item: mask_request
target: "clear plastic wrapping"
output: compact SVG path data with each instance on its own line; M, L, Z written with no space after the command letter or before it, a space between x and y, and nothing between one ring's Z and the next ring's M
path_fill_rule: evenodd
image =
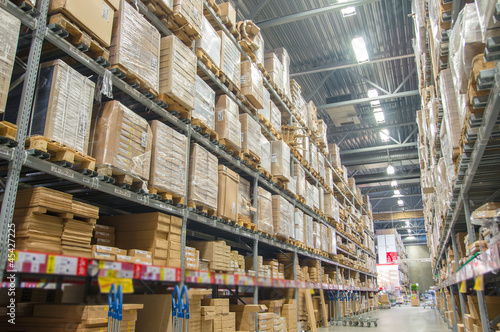
M221 45L222 43L221 38L204 15L202 19L201 39L197 39L195 42L195 48L197 51L201 49L205 54L214 64L217 68L221 68Z
M251 200L251 185L249 181L241 177L240 176L240 180L238 188L238 209L239 217L244 217L242 218L247 220L252 221L252 211L254 211Z
M463 123L464 122L460 123L460 119L456 96L451 73L450 69L441 70L439 79L440 83L439 86L441 94L441 99L444 112L444 118L448 119L446 120L448 125L447 129L451 140L452 148L459 148L460 144L461 133L462 129Z
M204 123L208 128L215 129L215 92L211 89L209 85L204 82L199 76L196 76L196 90L195 107L192 113L192 118L198 119Z
M318 151L316 146L313 142L312 143L308 137L309 143L309 151L310 155L309 159L310 165L313 170L317 172L319 172L318 157Z
M188 200L207 207L217 210L217 198L218 194L216 188L218 188L218 160L216 156L212 154L197 143L193 143L191 146L189 181Z
M151 121L151 128L153 136L150 175L149 185L166 192L184 197L185 195L185 187L187 172L187 137L157 120Z
M180 40L176 36L172 35L161 39L160 65L159 82L159 92L167 95L183 106L190 110L194 109L195 101L195 96L197 64L197 59L194 53Z
M306 186L305 171L302 165L298 163L294 163L294 175L297 179L296 184L296 194L304 198L306 197Z
M241 92L255 108L260 109L264 109L263 100L263 80L262 75L260 71L255 64L249 61L242 61L241 64Z
M328 229L329 233L329 253L335 255L337 254L337 244L336 235L336 231L333 227L329 227Z
M322 246L321 245L321 227L319 223L314 221L313 224L312 230L313 234L313 248L320 250L321 250Z
M54 140L86 155L88 154L89 136L94 96L95 84L90 80L60 60L42 64L38 80L34 110L31 121L30 136L41 135ZM7 90L9 87L10 78L7 82Z
M246 150L250 153L255 155L256 157L261 158L261 142L260 138L261 132L260 126L258 122L248 114L239 114L239 118L241 125L241 147L242 151Z
M239 201L238 197L240 177L239 174L230 169L224 165L218 165L218 186L217 209L217 217L222 218L227 218L231 220L238 220L238 213Z
M324 155L322 153L318 153L318 164L319 174L322 179L326 179L326 172L325 167L326 163Z
M92 128L90 135L90 150L92 155L96 160L96 167L113 167L126 174L146 180L149 180L152 142L152 133L147 121L117 101L111 101L106 103L101 107L97 106L94 110Z
M334 181L333 180L333 170L329 167L327 167L326 170L325 176L326 176L325 180L327 185L331 189L333 190L334 186L333 185Z
M317 114L317 109L313 101L309 101L307 104L307 111L305 115L306 117L306 123L308 127L311 131L316 132L318 131Z
M261 150L261 164L260 166L270 173L272 169L271 164L271 144L263 134L260 134Z
M293 217L294 211L293 207L283 196L279 195L273 195L272 198L272 211L274 230L274 234L281 237L285 238L289 238L293 237Z
M481 30L483 43L486 43L487 38L499 35L500 22L494 19L494 16L496 9L497 2L489 0L475 0L476 7L478 15L479 23Z
M223 74L224 73L231 83L232 83L236 86L238 90L241 88L240 74L241 66L241 54L236 46L232 41L225 33L223 30L216 31L221 39L221 45L220 68Z
M320 227L321 235L320 233L321 239L321 250L327 252L329 251L329 238L328 240L329 234L328 227L322 223L321 222Z
M21 25L20 20L6 12L6 11L0 8L0 20L2 23L3 27L0 31L0 39L3 41L0 44L0 113L5 112L5 107L9 90L12 73L16 54L20 25Z
M302 129L298 130L297 131L297 137L298 135L297 142L297 148L300 154L307 163L309 163L310 159L309 144L309 138L304 136L306 136L306 132Z
M265 55L264 57L265 49L264 40L261 33L260 32L255 36L254 40L254 44L255 44L257 48L254 53L256 57L256 61L254 61L258 64L262 64L263 65L265 60L264 59Z
M314 204L314 196L313 185L311 185L307 180L306 183L306 198L305 196L306 201L306 205L312 208Z
M273 214L273 210L272 197L271 193L267 191L260 187L258 187L258 210L257 208L258 216L258 230L267 234L272 235L274 234Z
M126 1L122 1L120 10L115 13L113 32L110 49L110 63L122 65L130 75L132 74L139 78L150 88L157 92L159 91L159 71L160 49L160 34L155 27L148 22L135 8Z
M283 65L274 52L267 52L264 56L264 66L266 70L270 76L271 80L276 84L279 89L283 90Z
M339 204L337 200L333 194L329 193L325 193L324 196L324 213L329 217L331 217L338 221L339 221Z
M305 243L304 230L304 222L305 224L304 218L304 214L301 210L296 208L295 211L295 220L294 218L295 226L295 234L294 239L303 243Z
M218 135L219 139L223 139L239 152L241 148L241 124L238 117L233 114L233 112L228 109L221 109L216 111L216 123L215 128Z
M320 186L318 189L319 191L319 209L323 214L324 212L324 191L323 187Z
M304 224L305 230L306 246L313 248L315 247L314 241L314 237L313 230L314 232L313 222L314 224L313 219L311 216L304 214Z
M290 58L286 49L282 47L274 50L283 67L283 73L282 77L283 85L283 91L286 96L290 99L291 99L290 87L290 74L289 70L290 64Z
M281 141L272 141L271 144L271 172L273 176L282 177L289 180L291 179L290 174L290 148L285 142Z
M327 130L327 126L325 122L321 119L318 119L318 128L319 134L318 136L322 142L326 145L328 151L328 147Z
M271 123L273 127L277 132L281 133L281 113L279 109L275 104L275 103L271 101L270 103L271 117Z
M313 185L312 187L313 197L313 208L319 209L320 207L319 191L318 187L317 187Z
M257 111L268 121L271 122L271 102L270 95L269 91L264 87L266 86L262 86L263 91L262 96L263 94L263 107Z
M173 0L173 9L174 13L178 13L182 14L183 18L190 24L192 29L194 29L197 34L200 35L203 33L201 32L202 26L202 19L204 18L203 13L203 0Z

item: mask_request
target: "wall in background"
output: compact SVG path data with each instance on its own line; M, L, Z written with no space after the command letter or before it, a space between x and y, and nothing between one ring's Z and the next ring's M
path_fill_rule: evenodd
M431 262L412 262L408 262L410 283L412 284L419 283L419 291L423 292L427 291L430 287L436 285L432 277L432 273ZM429 258L430 254L427 246L421 245L417 245L411 246L406 246L407 255L409 260L414 259L425 258Z

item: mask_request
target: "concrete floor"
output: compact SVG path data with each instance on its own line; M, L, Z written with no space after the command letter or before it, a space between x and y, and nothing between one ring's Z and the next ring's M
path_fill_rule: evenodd
M342 332L353 332L362 331L366 332L375 331L408 332L450 332L447 326L437 309L433 309L418 307L412 307L408 305L400 307L393 307L390 309L379 309L371 313L371 316L379 318L377 327L364 327L340 326L334 325L327 328L319 328L317 332L325 332L329 331Z

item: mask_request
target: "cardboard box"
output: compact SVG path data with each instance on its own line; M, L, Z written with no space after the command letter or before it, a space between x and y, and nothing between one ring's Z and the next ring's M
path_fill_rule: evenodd
M196 119L202 122L202 124L215 131L215 92L211 89L209 85L202 80L199 76L196 76L196 88L195 105L194 109L191 114L193 119Z
M129 256L137 258L144 258L148 259L152 257L152 252L150 251L135 249L129 249L127 252Z
M73 0L51 0L49 3L49 15L60 13L64 14L69 19L79 27L89 34L95 39L104 47L109 47L111 42L113 24L115 11L120 8L120 0L89 0L85 1Z
M257 227L259 231L270 235L274 235L273 210L272 197L271 193L260 187L258 187L258 207L257 211L258 215L258 223Z
M0 21L2 22L3 28L0 32L0 37L2 41L0 45L0 69L0 113L4 113L10 86L11 77L15 60L19 34L20 25L20 20L15 17L4 10L0 8Z
M218 165L218 195L217 202L218 200L217 215L219 217L226 218L234 221L238 220L238 188L240 179L239 175L235 172L231 170L224 165Z
M241 150L245 153L257 158L261 158L261 141L260 139L261 131L259 123L248 114L239 114L239 118L241 125Z
M467 330L472 331L474 327L473 326L476 322L476 320L469 314L465 314L464 317L464 325Z
M195 39L201 35L201 29L203 14L203 4L202 0L173 0L173 9L174 13L181 14L184 19L190 24L191 29L193 29L193 34L199 35Z
M219 4L218 6L220 13L219 11L219 16L223 21L227 21L229 23L233 26L236 26L237 21L236 16L236 11L230 2L228 2L230 1Z
M249 61L242 61L241 64L241 92L248 100L252 105L258 109L263 109L263 82L262 75L260 71L255 64Z
M294 213L293 206L282 196L278 195L274 195L272 198L272 215L273 221L274 235L287 239L289 238L293 238L293 217Z
M116 259L116 254L97 252L93 251L92 254L92 258L95 259L106 261L115 261Z
M239 91L241 87L240 74L241 60L241 55L238 49L231 39L226 35L224 31L220 30L216 32L221 39L221 46L220 65L220 69L226 76L229 81L234 84ZM229 2L224 4L229 4L230 7L232 7Z
M201 205L217 210L217 191L213 189L218 187L218 158L209 152L197 143L193 143L191 146L189 181L188 200Z
M195 40L195 47L197 54L201 51L206 56L210 59L217 68L220 68L221 64L221 37L215 30L210 23L207 18L203 16L202 20L201 29L201 38Z
M272 141L271 144L271 172L273 176L276 176L282 179L290 181L291 180L290 173L290 148L285 142L281 141Z
M218 135L219 140L224 140L224 145L231 148L239 154L241 147L241 124L238 116L233 115L232 111L226 110L216 110L216 117L215 128Z
M172 300L170 294L150 294L146 295L124 295L124 303L136 303L141 304L144 306L143 310L138 310L137 320L135 328L136 331L161 332L172 332Z

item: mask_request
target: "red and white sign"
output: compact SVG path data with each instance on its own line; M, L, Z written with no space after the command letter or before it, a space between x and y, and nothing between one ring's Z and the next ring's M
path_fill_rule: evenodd
M387 264L393 263L397 263L397 252L386 252L386 256Z

